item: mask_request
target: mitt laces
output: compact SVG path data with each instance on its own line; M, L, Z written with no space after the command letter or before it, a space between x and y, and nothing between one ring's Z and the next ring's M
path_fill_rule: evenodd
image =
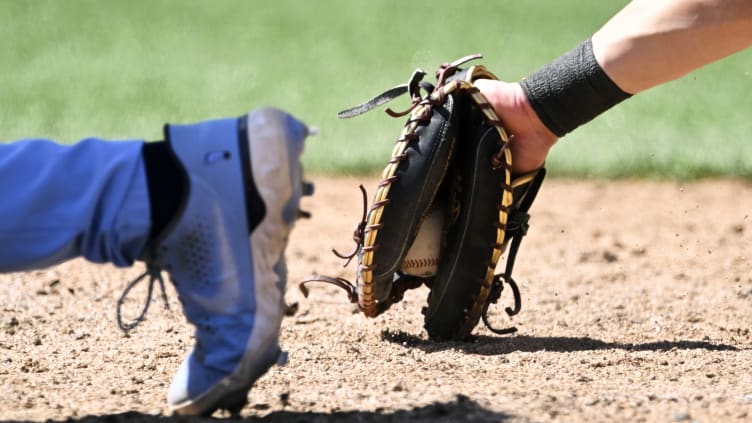
M338 257L347 261L342 267L347 267L353 258L361 251L361 247L363 242L366 224L367 196L367 192L363 185L358 185L362 195L363 204L361 220L357 223L353 233L353 240L356 244L354 248L350 253L344 254L340 253L333 247L331 251Z
M390 101L406 93L410 94L412 105L399 113L390 108L386 108L385 112L390 116L396 118L411 114L418 106L423 106L421 112L411 116L406 125L416 121L421 122L430 120L433 107L443 105L448 90L441 89L450 84L459 84L458 80L447 82L448 78L457 72L460 66L470 61L482 58L482 54L473 54L458 59L453 62L441 64L435 73L437 82L435 86L423 80L427 73L421 69L415 69L408 82L391 88L371 99L354 107L338 112L338 118L351 118L365 113ZM492 158L492 164L496 170L503 166L503 155L507 145L507 139L501 143L499 150ZM474 86L465 87L467 93L477 93L478 89ZM501 125L497 116L494 123ZM421 89L426 92L425 96L421 96Z
M385 112L395 118L407 115L420 105L425 106L424 112L410 118L406 124L430 120L432 106L443 104L445 93L440 90L437 97L432 99L431 94L437 90L435 88L445 86L447 78L458 70L461 65L469 61L482 58L482 54L473 54L458 59L453 62L441 64L436 72L437 85L435 86L423 80L427 73L421 69L415 69L408 82L391 88L371 99L354 107L338 112L338 118L351 118L365 113L390 101L406 93L410 93L412 105L404 111L396 112L386 107ZM367 247L363 246L364 237L366 232L380 228L381 225L366 226L367 220L367 194L364 186L360 185L363 201L363 211L361 219L356 225L353 236L355 247L350 253L343 254L335 249L331 250L336 256L346 261L343 267L347 267L354 257ZM328 278L321 280L341 287L349 291L352 284L341 278ZM380 187L390 184L396 180L397 176L391 176L380 181ZM389 203L388 199L372 203L371 210L381 207ZM391 158L389 163L397 163L407 158L406 153ZM418 138L413 132L398 141L411 141ZM425 90L427 94L421 97L421 89ZM499 158L495 157L496 162L500 162ZM374 245L371 249L378 248Z
M406 275L401 275L393 284L389 297L387 300L378 304L377 314L380 314L387 310L391 305L402 300L406 291L420 287L424 282L422 279ZM340 277L332 277L321 275L312 275L305 278L299 282L299 288L304 296L308 297L309 291L305 284L312 282L320 282L332 284L346 291L348 298L351 303L358 303L358 295L355 285L347 279Z
M361 252L363 247L363 241L366 227L367 207L367 192L363 185L358 185L362 195L363 204L361 221L357 223L353 233L353 239L355 246L351 252L345 254L341 253L336 249L332 248L332 253L345 261L343 267L347 267L355 256ZM332 284L346 291L348 299L351 303L358 303L358 297L356 285L344 278L340 277L335 277L313 274L302 279L297 285L306 299L309 295L309 291L305 284L312 282L320 282Z
M429 117L431 106L443 104L444 92L439 90L437 97L432 99L431 94L441 87L447 84L447 78L456 72L461 65L469 61L482 58L482 54L473 54L461 58L453 62L440 65L436 72L437 82L435 86L423 80L427 73L421 69L415 69L408 82L391 88L371 99L358 105L338 113L338 118L351 118L365 113L390 101L406 93L410 94L412 105L406 110L398 112L386 107L385 112L393 117L401 117L410 113L420 105L426 106L426 112L422 114ZM427 92L426 96L421 96L421 89Z
M421 69L416 69L407 83L393 87L367 101L338 113L338 118L349 118L361 115L406 93L410 94L411 106L400 112L396 112L390 108L386 108L385 112L395 119L413 113L406 124L430 121L433 107L442 105L448 92L452 91L456 86L449 90L442 89L448 85L447 79L457 72L460 66L469 61L482 58L482 54L473 54L439 66L436 72L437 82L435 86L423 80L427 73ZM497 333L509 333L517 330L513 328L500 330L491 327L487 318L487 312L490 304L498 301L505 281L511 286L515 299L515 309L507 308L507 313L511 316L518 313L521 307L519 290L515 282L511 277L511 272L518 247L523 234L513 240L505 274L494 276L489 300L484 304L482 318L488 328ZM333 248L332 252L338 257L346 261L342 267L347 267L358 253L377 250L378 245L364 246L365 235L369 232L380 228L383 224L367 225L367 194L365 188L360 184L363 201L363 213L353 232L353 239L355 246L351 252L343 254ZM401 301L406 290L417 288L425 282L421 279L398 273L392 285L389 298L378 305L378 314L389 308L391 304ZM314 274L299 281L299 288L306 298L310 292L305 285L311 282L322 282L332 284L345 290L350 302L358 303L357 285L342 277L332 277ZM502 155L506 146L505 141L492 158L493 167L498 168L503 166ZM398 177L394 175L380 181L380 187L392 183ZM390 201L386 199L371 204L371 210L384 206ZM396 163L405 159L407 155L401 154L391 158L389 163ZM408 133L398 141L410 141L418 137L413 133ZM424 107L418 114L413 112L420 106ZM477 91L476 87L469 87L470 92ZM361 270L374 270L364 266ZM448 84L460 84L456 80ZM421 95L421 90L426 92L425 96Z
M511 239L511 243L504 273L495 276L493 280L490 294L482 310L481 317L486 327L495 334L507 334L514 333L517 329L513 327L502 329L496 329L489 323L488 312L490 305L498 302L505 282L511 287L514 298L514 308L506 307L505 311L510 317L518 314L521 308L521 298L518 286L512 276L515 261L522 239L526 234L529 227L529 220L530 216L528 212L534 201L545 177L545 168L541 167L534 173L529 181L520 186L525 188L520 191L517 206L512 208L508 217L506 232Z
M514 299L514 307L506 307L505 312L511 317L519 313L521 309L521 296L519 288L516 282L512 277L512 273L517 253L523 237L527 231L528 227L529 214L522 212L510 215L507 231L512 234L511 243L504 273L495 275L492 282L491 291L487 300L483 307L481 316L484 324L491 332L498 334L511 334L517 331L517 327L512 327L501 329L494 328L489 321L488 314L488 310L491 304L496 304L500 298L505 282L510 286Z
M347 267L355 256L367 249L373 251L379 246L366 247L362 245L367 230L371 230L382 225L377 225L367 226L367 193L362 184L359 186L362 196L363 204L361 221L357 223L354 230L353 239L355 246L351 253L343 254L332 248L332 252L338 257L346 261L342 267ZM313 274L301 280L298 285L303 295L307 298L309 294L309 290L305 285L311 282L321 282L334 285L346 291L348 299L351 303L358 303L357 286L347 279L340 277L335 277ZM393 283L389 298L378 305L378 314L387 310L391 305L400 301L404 298L404 293L408 290L420 287L424 282L422 279L406 275L400 274L399 278ZM371 208L378 207L380 202L376 202Z

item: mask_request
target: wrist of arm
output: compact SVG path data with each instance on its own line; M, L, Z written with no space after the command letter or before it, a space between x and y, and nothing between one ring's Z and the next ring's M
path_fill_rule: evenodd
M551 132L560 137L570 132L579 126L588 122L612 107L631 96L616 85L599 65L594 55L591 40L589 39L523 80L521 85L531 106L540 119Z

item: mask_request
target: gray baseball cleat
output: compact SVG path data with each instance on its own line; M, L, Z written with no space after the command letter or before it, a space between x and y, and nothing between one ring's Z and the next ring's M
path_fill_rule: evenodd
M143 258L153 276L163 270L168 272L178 294L188 321L195 325L196 343L184 360L173 380L167 400L176 414L210 416L217 408L236 413L247 403L248 392L255 381L277 362L280 355L279 334L284 308L283 298L287 274L284 254L289 234L298 215L300 198L312 188L303 182L300 156L309 131L307 126L281 110L270 108L256 109L241 118L206 121L191 125L168 125L165 129L166 140L183 169L187 192L174 218L148 248Z

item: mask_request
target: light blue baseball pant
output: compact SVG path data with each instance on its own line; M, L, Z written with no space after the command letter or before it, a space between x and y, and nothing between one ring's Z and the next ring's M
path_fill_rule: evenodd
M51 266L76 257L83 257L95 263L108 262L120 267L130 266L140 255L147 243L151 226L150 205L144 163L141 152L143 141L133 140L116 142L90 138L68 146L61 145L48 140L30 139L0 145L0 272L23 271Z

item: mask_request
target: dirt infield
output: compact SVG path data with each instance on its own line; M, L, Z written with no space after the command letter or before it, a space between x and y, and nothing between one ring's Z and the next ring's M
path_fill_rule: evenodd
M390 421L751 421L752 405L752 184L730 181L688 183L546 181L534 209L530 233L523 244L515 270L523 299L523 311L511 322L497 306L491 316L498 325L514 324L519 330L515 336L498 337L479 326L471 343L436 343L426 340L420 311L427 294L425 287L408 293L405 300L377 319L365 319L346 299L344 292L329 286L312 286L311 298L303 299L294 282L310 272L353 278L354 266L344 269L329 249L350 250L352 229L360 215L359 183L374 187L373 180L316 178L317 195L303 204L314 218L298 223L288 253L290 272L287 301L298 306L296 313L283 321L282 342L290 363L273 369L256 383L241 419L253 421ZM77 260L41 271L0 275L0 421L166 422L164 398L171 377L192 340L173 289L168 287L169 311L156 295L147 318L128 338L120 333L115 322L115 304L127 281L143 272L142 267L118 269ZM128 298L126 311L133 317L145 298L145 287L140 287Z

